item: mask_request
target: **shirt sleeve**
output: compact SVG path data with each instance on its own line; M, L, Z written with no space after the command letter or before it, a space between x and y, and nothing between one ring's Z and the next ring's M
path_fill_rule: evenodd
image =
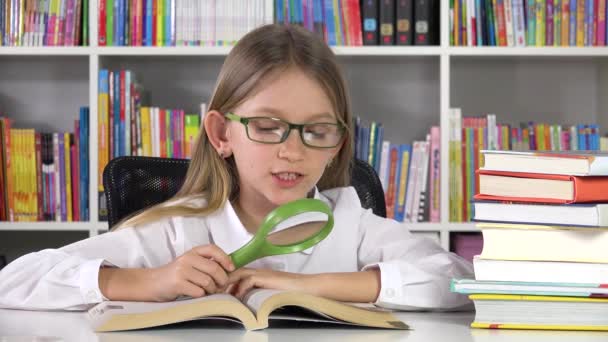
M360 232L361 240L358 253L360 269L378 268L380 270L381 286L380 292L375 304L383 307L402 310L439 309L464 309L472 308L471 303L467 296L450 292L450 283L452 278L473 278L473 268L471 263L453 253L447 252L431 239L413 234L401 223L374 215L371 210L363 210L360 223Z
M66 310L85 310L94 304L105 300L99 288L98 279L100 267L142 268L157 267L167 263L183 253L184 245L183 229L178 229L180 221L178 217L136 228L126 228L85 239L58 249L48 249L24 255L0 270L0 308L39 310L61 309Z

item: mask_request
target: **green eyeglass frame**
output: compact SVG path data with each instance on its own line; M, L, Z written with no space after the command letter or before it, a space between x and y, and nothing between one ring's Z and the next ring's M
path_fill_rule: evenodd
M343 138L344 126L340 123L331 123L323 122L324 125L335 125L340 133L340 136L335 145L327 146L320 146L311 144L306 141L304 137L304 128L312 125L321 124L319 123L295 124L278 118L266 117L242 117L228 111L224 116L229 120L242 123L246 129L247 137L251 140L259 143L270 144L279 144L286 141L291 131L294 129L298 130L300 134L300 139L305 146L318 149L329 148L334 148L341 144ZM288 128L282 136L280 140L275 142L263 141L252 138L249 132L248 124L253 119L261 119L259 118L269 119L286 124Z

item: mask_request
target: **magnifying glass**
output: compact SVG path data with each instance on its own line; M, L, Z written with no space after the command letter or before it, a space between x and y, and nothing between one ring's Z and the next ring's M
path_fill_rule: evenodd
M253 238L244 246L230 254L235 268L239 268L257 259L268 256L293 253L305 250L315 245L327 237L333 228L334 221L331 209L322 200L306 198L287 203L275 209L267 215ZM288 228L271 232L282 223L288 223Z

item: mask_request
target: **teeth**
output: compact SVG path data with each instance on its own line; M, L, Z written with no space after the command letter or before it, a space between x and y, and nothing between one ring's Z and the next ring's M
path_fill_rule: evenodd
M282 180L286 180L291 181L296 179L297 178L297 174L295 173L280 173L276 175Z

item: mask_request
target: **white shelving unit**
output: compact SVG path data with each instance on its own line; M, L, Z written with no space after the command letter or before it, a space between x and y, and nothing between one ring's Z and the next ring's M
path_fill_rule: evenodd
M447 2L442 1L441 46L385 47L333 47L349 83L354 112L368 121L375 120L385 123L385 138L398 143L404 143L423 138L430 126L440 124L442 128L441 177L441 223L406 224L413 232L437 232L443 247L449 250L450 232L475 232L474 223L448 223L448 112L451 107L463 107L463 115L497 113L498 121L512 124L532 120L566 124L581 122L598 122L604 133L608 123L608 99L604 95L608 89L608 48L588 48L534 47L514 48L492 47L450 47L447 26ZM149 93L153 105L180 108L196 112L198 103L207 102L223 59L231 47L96 47L97 27L96 1L90 1L90 27L91 47L0 47L0 103L3 111L16 121L17 126L69 130L80 105L90 105L90 125L92 133L96 132L98 72L99 68L130 68ZM65 223L61 222L0 223L0 233L27 231L62 231L87 233L92 236L107 229L107 223L97 221L98 198L94 195L90 199L90 222ZM97 134L90 134L90 193L97 194ZM57 104L45 99L61 99ZM52 92L53 96L45 95L46 90Z

